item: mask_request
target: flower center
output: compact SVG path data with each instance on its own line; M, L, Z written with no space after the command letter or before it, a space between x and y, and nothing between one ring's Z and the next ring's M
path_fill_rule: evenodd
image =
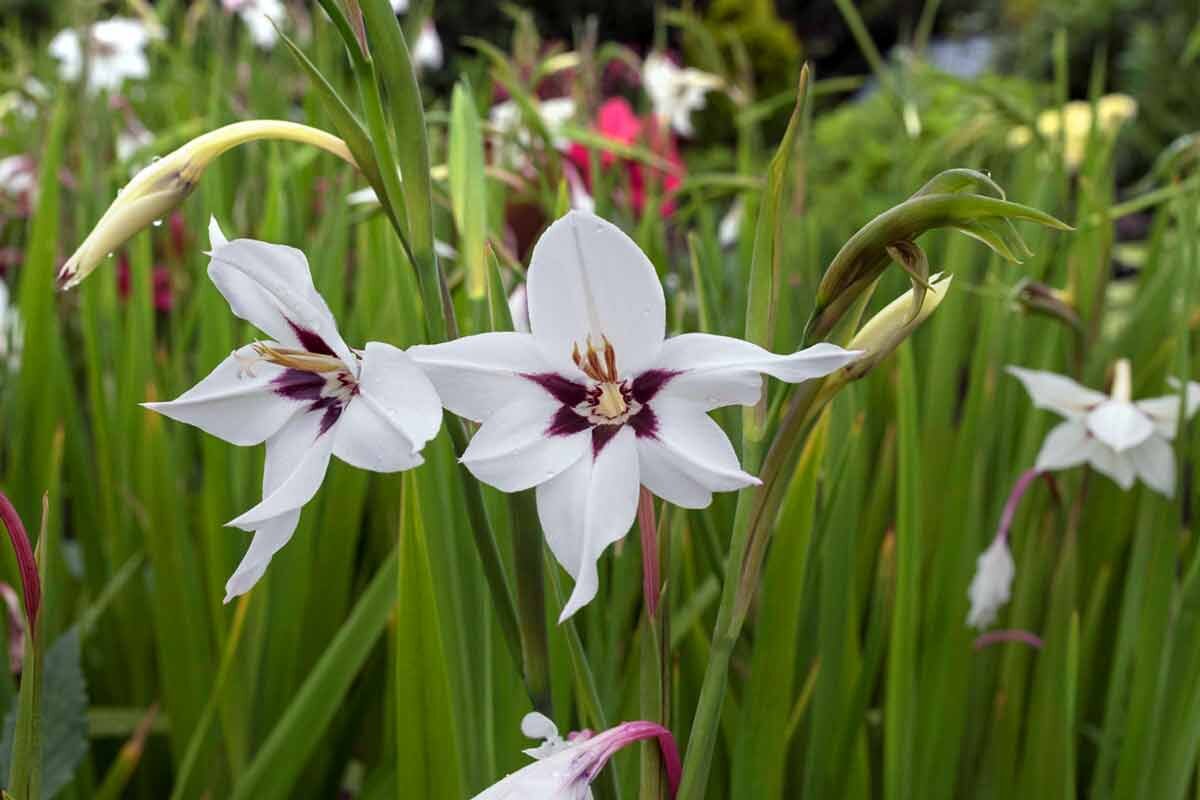
M640 409L640 405L633 400L627 381L621 379L618 373L615 350L606 336L602 336L602 349L598 351L588 336L586 354L580 352L578 344L574 345L572 355L574 362L595 384L589 389L587 399L580 410L593 424L622 424Z

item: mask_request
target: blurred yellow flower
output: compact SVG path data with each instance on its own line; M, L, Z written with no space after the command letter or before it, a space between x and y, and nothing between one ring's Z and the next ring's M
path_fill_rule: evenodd
M1092 104L1087 101L1071 101L1061 109L1051 109L1041 112L1037 119L1037 129L1044 139L1056 141L1061 137L1064 143L1064 163L1071 169L1076 169L1082 163L1093 124ZM1123 124L1137 115L1137 100L1125 94L1110 94L1099 98L1096 103L1096 126L1100 134L1107 136L1115 133ZM1008 145L1013 148L1020 148L1030 143L1034 137L1028 126L1020 126L1010 131L1007 138Z

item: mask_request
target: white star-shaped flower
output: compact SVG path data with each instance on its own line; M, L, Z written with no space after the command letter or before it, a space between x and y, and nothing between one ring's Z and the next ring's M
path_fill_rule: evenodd
M1175 489L1175 458L1170 444L1177 430L1181 403L1178 394L1133 401L1131 397L1131 378L1129 361L1121 360L1115 364L1113 386L1110 396L1090 389L1062 375L1012 366L1007 370L1021 381L1036 406L1052 411L1066 419L1048 433L1037 458L1036 467L1039 471L1055 471L1087 463L1128 491L1139 477L1147 486L1168 497L1172 497ZM1185 418L1190 418L1200 406L1200 382L1188 384Z
M303 506L315 495L324 478L331 456L362 469L389 473L421 465L421 449L440 429L442 410L433 386L405 352L385 343L370 342L360 351L348 348L326 303L315 288L305 255L294 248L247 239L227 241L214 220L210 227L211 259L208 273L236 316L252 323L272 339L238 348L197 385L173 401L148 403L144 406L237 445L267 444L262 502L228 523L255 534L247 553L226 586L226 601L249 590L261 578L274 554L291 539Z
M461 459L476 478L508 493L535 487L539 516L551 550L577 583L561 617L565 619L593 598L598 588L597 561L607 546L624 536L634 522L640 486L683 508L703 508L710 504L713 492L736 490L759 482L742 470L728 437L707 413L724 405L757 403L765 374L793 383L823 376L851 362L858 354L827 343L782 356L736 338L696 333L665 338L665 299L655 268L636 244L617 227L588 212L573 211L551 225L535 246L526 284L531 333L495 332L410 349L413 358L426 370L448 410L482 424Z

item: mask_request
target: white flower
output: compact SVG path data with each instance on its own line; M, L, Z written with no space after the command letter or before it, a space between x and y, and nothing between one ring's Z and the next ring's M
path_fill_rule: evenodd
M444 57L442 43L432 20L426 20L413 46L412 57L414 63L418 69L428 69L437 70L442 67Z
M391 0L391 6L394 13L398 15L405 13L409 10L410 4L409 0Z
M272 49L278 41L276 26L282 26L287 17L286 8L281 0L223 0L223 5L226 11L238 15L247 28L249 36L256 46L265 49Z
M707 412L731 404L751 405L759 401L763 372L791 383L823 376L850 362L857 354L824 342L801 352L778 356L743 340L705 334L685 334L665 340L665 297L654 267L636 244L617 227L587 212L572 211L552 224L535 245L526 283L531 333L505 332L487 333L410 349L411 356L425 368L448 410L482 424L461 460L478 479L508 493L536 487L538 513L551 550L575 580L575 589L561 615L564 620L593 598L598 588L597 561L607 546L625 535L635 518L640 486L684 508L706 508L714 491L732 491L759 482L741 469L732 444Z
M85 48L89 59L87 81L87 87L90 92L119 89L126 78L143 79L149 76L149 62L144 50L151 39L161 37L161 31L150 28L140 20L130 18L115 17L93 24L82 37L79 31L68 29L59 32L51 41L49 47L50 55L59 61L59 75L64 81L73 82L79 80L83 71Z
M14 155L0 158L0 193L16 198L28 198L30 194L34 192L37 186L37 173L35 164L32 158L26 155Z
M1132 402L1129 361L1121 360L1116 363L1111 396L1087 388L1066 377L1052 373L1009 366L1008 371L1021 380L1036 406L1053 411L1066 419L1050 431L1038 455L1036 467L1039 471L1052 471L1072 467L1086 462L1128 491L1137 478L1167 497L1173 497L1175 484L1175 461L1170 442L1176 433L1181 398L1175 394ZM1189 383L1185 418L1190 418L1200 406L1200 383Z
M533 136L525 126L521 107L512 99L493 105L489 113L489 122L497 133L498 140L492 145L500 154L500 159L518 168L526 166L528 162L527 152L533 144ZM551 138L551 145L558 150L564 150L570 143L561 134L562 127L576 115L576 102L568 96L536 102L536 108ZM572 186L573 194L576 187Z
M717 236L719 245L723 248L730 248L737 244L741 231L745 210L744 199L739 195L734 201L729 210L721 219L718 226Z
M705 106L707 92L723 87L723 81L717 76L691 68L680 68L668 57L659 53L651 53L644 61L642 74L643 86L651 102L655 115L662 121L669 124L680 135L690 137L693 133L691 113Z
M998 611L1010 598L1011 585L1015 574L1015 566L1007 544L1007 537L1002 535L995 538L992 543L978 558L976 573L968 589L971 606L967 620L967 624L980 630L987 628L994 620Z
M263 574L274 554L291 538L303 507L319 489L332 454L353 466L381 473L408 469L423 463L419 450L436 434L441 422L441 407L432 385L405 352L386 344L370 341L362 351L351 350L342 339L329 308L315 288L304 254L293 248L246 239L227 242L214 220L210 226L211 260L208 273L237 316L252 323L272 339L238 348L202 381L173 401L144 404L149 408L237 445L267 443L262 502L228 524L256 533L246 554L226 586L226 601L249 590Z
M19 311L15 306L10 304L9 290L6 284L0 280L0 364L5 366L14 373L19 371L23 341L23 331Z
M521 724L522 731L527 737L544 739L543 745L522 752L537 760L475 796L472 800L592 800L590 785L608 761L620 748L639 740L654 737L659 739L672 788L678 784L679 762L673 738L666 729L654 723L640 721L624 723L597 735L580 734L568 741L562 740L553 722L536 711L525 716Z

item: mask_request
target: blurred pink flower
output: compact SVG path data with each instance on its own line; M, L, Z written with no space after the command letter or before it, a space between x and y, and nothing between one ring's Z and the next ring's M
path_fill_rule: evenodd
M659 211L665 216L673 215L676 205L673 196L681 183L681 177L686 169L671 132L651 119L639 118L628 101L623 96L606 100L597 113L594 129L602 135L624 145L639 145L650 150L670 164L673 170L666 171L629 159L622 158L610 150L602 151L600 159L602 167L609 168L619 163L624 165L626 177L626 199L633 211L640 215L645 209L646 195L652 181L659 182L663 197ZM581 144L573 142L567 155L579 171L588 190L594 192L590 170L589 149Z

